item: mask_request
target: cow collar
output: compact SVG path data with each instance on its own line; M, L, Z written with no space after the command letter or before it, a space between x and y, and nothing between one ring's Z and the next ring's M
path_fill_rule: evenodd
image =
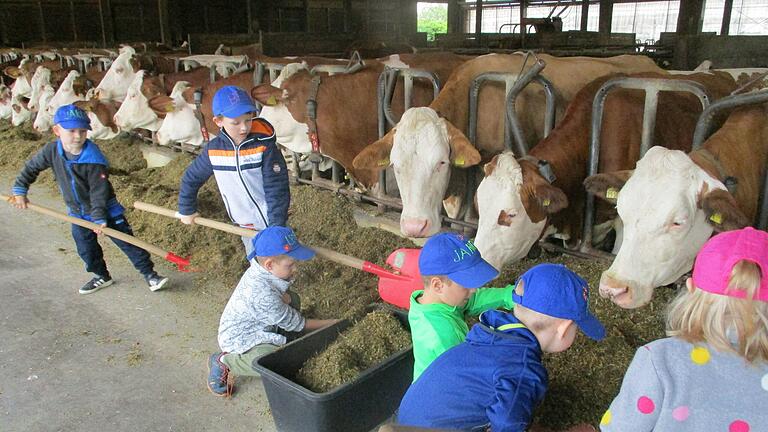
M734 194L738 183L737 177L728 175L724 167L720 161L712 152L705 148L702 147L692 152L692 156L694 155L700 157L709 166L702 166L698 164L702 169L714 177L722 181L729 193ZM717 171L713 173L713 167Z
M530 162L536 166L538 171L542 176L548 183L552 184L557 178L553 171L549 162L548 161L539 159L529 155L526 155L519 158L520 160L524 160Z
M310 92L306 104L308 132L307 132L309 140L312 146L312 151L309 157L310 162L315 163L321 162L319 137L317 127L317 97L321 80L320 75L314 75L310 83Z

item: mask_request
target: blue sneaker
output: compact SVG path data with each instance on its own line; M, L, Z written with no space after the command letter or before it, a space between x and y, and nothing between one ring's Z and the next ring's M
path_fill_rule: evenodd
M208 363L209 372L207 386L212 393L218 396L228 397L231 396L234 386L233 379L230 381L229 372L229 368L221 362L221 357L227 353L219 352L211 354Z

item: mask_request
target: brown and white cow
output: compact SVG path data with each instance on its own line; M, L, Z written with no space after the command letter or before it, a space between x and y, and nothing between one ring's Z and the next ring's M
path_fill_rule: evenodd
M617 197L609 200L615 203L623 225L623 241L611 266L601 277L600 292L603 297L609 297L618 305L625 308L636 308L649 303L655 287L672 283L691 269L695 255L712 233L739 228L751 224L757 214L760 192L768 159L768 108L764 106L738 109L730 115L724 125L697 150L688 153L656 147L651 148L632 171L623 171L601 174L588 178L585 182L586 188L602 198ZM725 185L726 177L734 177L736 181L735 193L729 193Z
M88 138L93 139L109 140L116 137L121 131L114 122L113 118L118 108L118 104L112 101L90 98L90 99L75 102L74 104L85 111L91 121L91 129L88 133Z
M317 124L321 153L337 161L362 185L371 186L378 181L378 169L358 168L353 165L354 158L371 142L378 137L378 121L376 97L376 88L379 76L387 64L430 71L436 74L441 82L445 82L455 68L467 61L469 57L446 53L428 53L424 54L403 54L386 58L381 61L367 61L364 68L352 74L339 74L321 78L317 96ZM279 103L286 107L295 121L306 125L308 121L306 107L313 77L308 71L299 71L282 83L281 88L270 86L261 86L254 90L254 96L264 104ZM413 106L424 106L432 100L433 94L432 85L422 80L415 80L413 91ZM403 100L395 99L392 108L395 115L403 113ZM402 94L402 82L398 82L395 93ZM301 127L293 129L300 135L304 135ZM277 131L278 135L286 136L285 131Z
M113 62L96 89L96 94L99 99L120 102L124 100L129 86L133 81L136 74L139 69L133 57L136 51L130 46L125 46L120 49L120 54Z
M467 62L457 69L438 97L428 109L434 111L433 115L418 114L419 120L396 127L383 138L367 147L355 159L354 166L358 169L382 169L392 163L403 203L400 226L402 234L412 237L429 237L440 229L440 204L447 190L450 171L438 179L431 175L447 168L453 144L450 140L467 140L469 89L474 78L482 73L504 71L520 72L526 63L526 57L521 53L508 55L494 54L482 56ZM612 73L629 72L662 72L649 58L637 56L621 56L609 58L592 58L582 57L560 58L542 54L538 56L548 63L542 74L552 82L559 94L559 106L566 106L580 89L595 78ZM504 90L501 84L491 83L481 88L479 97L482 102L478 112L477 142L472 146L473 155L452 162L455 167L468 168L503 151L504 108ZM519 96L516 104L526 140L531 146L543 137L544 95L538 86L529 86Z
M80 73L76 71L70 71L67 77L52 96L45 101L40 97L40 108L34 121L33 128L39 132L44 132L49 130L53 124L53 118L56 111L61 106L85 99L84 94L78 94L75 89L74 85L76 80L80 77Z
M595 80L579 91L567 109L563 118L550 135L532 148L527 158L517 159L507 154L499 160L494 160L484 167L485 176L477 190L477 203L479 215L478 230L475 243L485 259L498 268L503 265L523 258L538 239L545 235L545 229L572 243L580 240L585 195L582 184L587 174L593 103L596 92L609 80L626 76L613 74ZM644 93L637 90L617 89L611 92L605 103L602 125L599 170L604 171L631 169L639 158L643 121ZM688 93L662 92L659 96L653 141L655 145L686 151L690 149L695 125L702 108L697 98ZM730 93L736 86L735 82L727 73L675 76L647 73L631 75L632 78L664 79L683 79L697 82L707 89L713 99L718 99ZM556 179L551 185L539 171L536 161L547 161ZM615 219L615 210L599 207L597 221L601 223ZM612 224L608 222L602 232L607 231Z

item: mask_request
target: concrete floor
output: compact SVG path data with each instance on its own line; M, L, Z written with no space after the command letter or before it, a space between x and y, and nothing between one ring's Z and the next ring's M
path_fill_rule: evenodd
M167 265L158 265L158 271L173 278L168 289L152 294L124 255L107 240L103 242L115 284L91 295L79 295L76 290L92 276L85 273L69 232L69 225L31 211L22 211L0 202L0 375L0 431L275 431L265 393L259 379L241 378L237 380L237 393L229 401L214 396L206 389L207 355L216 349L217 322L221 312L205 304L206 290L229 290L233 287L204 285L201 289L193 284L192 275L175 272ZM46 193L43 187L32 188L30 200L58 210L64 210L60 197ZM2 178L2 184L11 184L11 179Z

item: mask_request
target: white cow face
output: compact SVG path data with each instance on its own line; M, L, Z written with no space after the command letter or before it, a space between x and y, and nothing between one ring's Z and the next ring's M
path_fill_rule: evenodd
M15 80L11 87L12 89L12 96L16 98L24 97L29 98L32 90L30 83L30 78L24 70L24 65L28 62L25 58L17 68L10 67L5 69L6 73L7 73L16 79Z
M380 140L367 147L355 158L354 167L361 169L385 168L392 163L403 205L400 223L401 233L411 237L428 237L438 232L441 225L440 220L441 203L447 189L450 176L451 164L461 167L470 167L480 162L479 152L472 146L462 132L449 122L439 117L433 109L425 107L407 109L396 127Z
M292 151L299 153L308 153L312 151L311 144L308 137L308 125L295 120L285 105L276 100L276 103L271 105L264 105L259 116L269 121L273 125L276 134L277 142ZM281 71L278 77L272 82L272 86L280 88L283 82L298 71L309 69L305 61L301 63L292 63L285 66Z
M32 111L38 111L39 106L39 99L43 89L46 85L50 86L51 71L47 68L40 66L38 66L35 73L32 78L30 83L31 87L31 91L27 108Z
M672 283L691 269L696 254L715 229L725 230L745 225L747 220L721 182L712 177L698 166L683 152L654 146L642 158L633 172L606 174L591 177L585 182L588 189L599 196L614 199L618 194L617 209L623 225L623 240L612 265L601 277L600 292L603 297L609 297L622 308L637 308L650 302L654 288ZM631 175L622 188L622 180L627 174Z
M0 119L11 119L13 110L11 100L11 89L4 85L0 83Z
M92 112L88 112L87 114L91 122L91 129L87 134L89 139L96 140L96 139L103 140L109 140L115 138L120 132L120 130L114 131L110 128L104 125L99 119L97 115Z
M81 75L76 71L70 71L67 76L53 96L44 104L41 96L40 109L34 123L34 128L39 132L45 132L51 128L53 121L53 117L57 109L64 105L70 104L76 101L84 100L84 97L76 94L73 86L75 80Z
M53 115L48 116L47 113L50 102L55 97L55 91L51 85L46 85L41 92L39 99L40 108L33 123L33 128L39 132L47 131L52 125L52 121Z
M129 130L139 128L156 131L160 128L162 121L149 107L149 101L146 96L142 93L141 88L143 82L145 71L142 70L135 74L134 78L127 90L125 99L114 117L115 122L122 130Z
M126 46L122 48L120 54L111 65L109 69L99 84L96 89L96 93L100 99L122 102L125 98L129 87L133 81L136 74L131 63L131 59L135 52L131 47Z
M28 121L31 117L31 112L26 107L25 103L18 98L12 97L11 103L12 109L12 125L17 127Z
M484 167L485 175L476 192L479 217L477 234L475 244L485 260L499 270L505 263L517 261L525 257L529 250L540 237L546 225L546 218L533 223L525 207L521 196L523 184L523 172L512 152L504 152L496 157Z
M202 144L204 139L201 131L199 121L195 115L195 105L187 102L183 96L183 92L189 88L189 83L181 81L176 83L171 93L169 103L172 103L173 111L169 111L166 115L157 133L158 142L163 145L168 145L172 143L185 143L198 146Z

